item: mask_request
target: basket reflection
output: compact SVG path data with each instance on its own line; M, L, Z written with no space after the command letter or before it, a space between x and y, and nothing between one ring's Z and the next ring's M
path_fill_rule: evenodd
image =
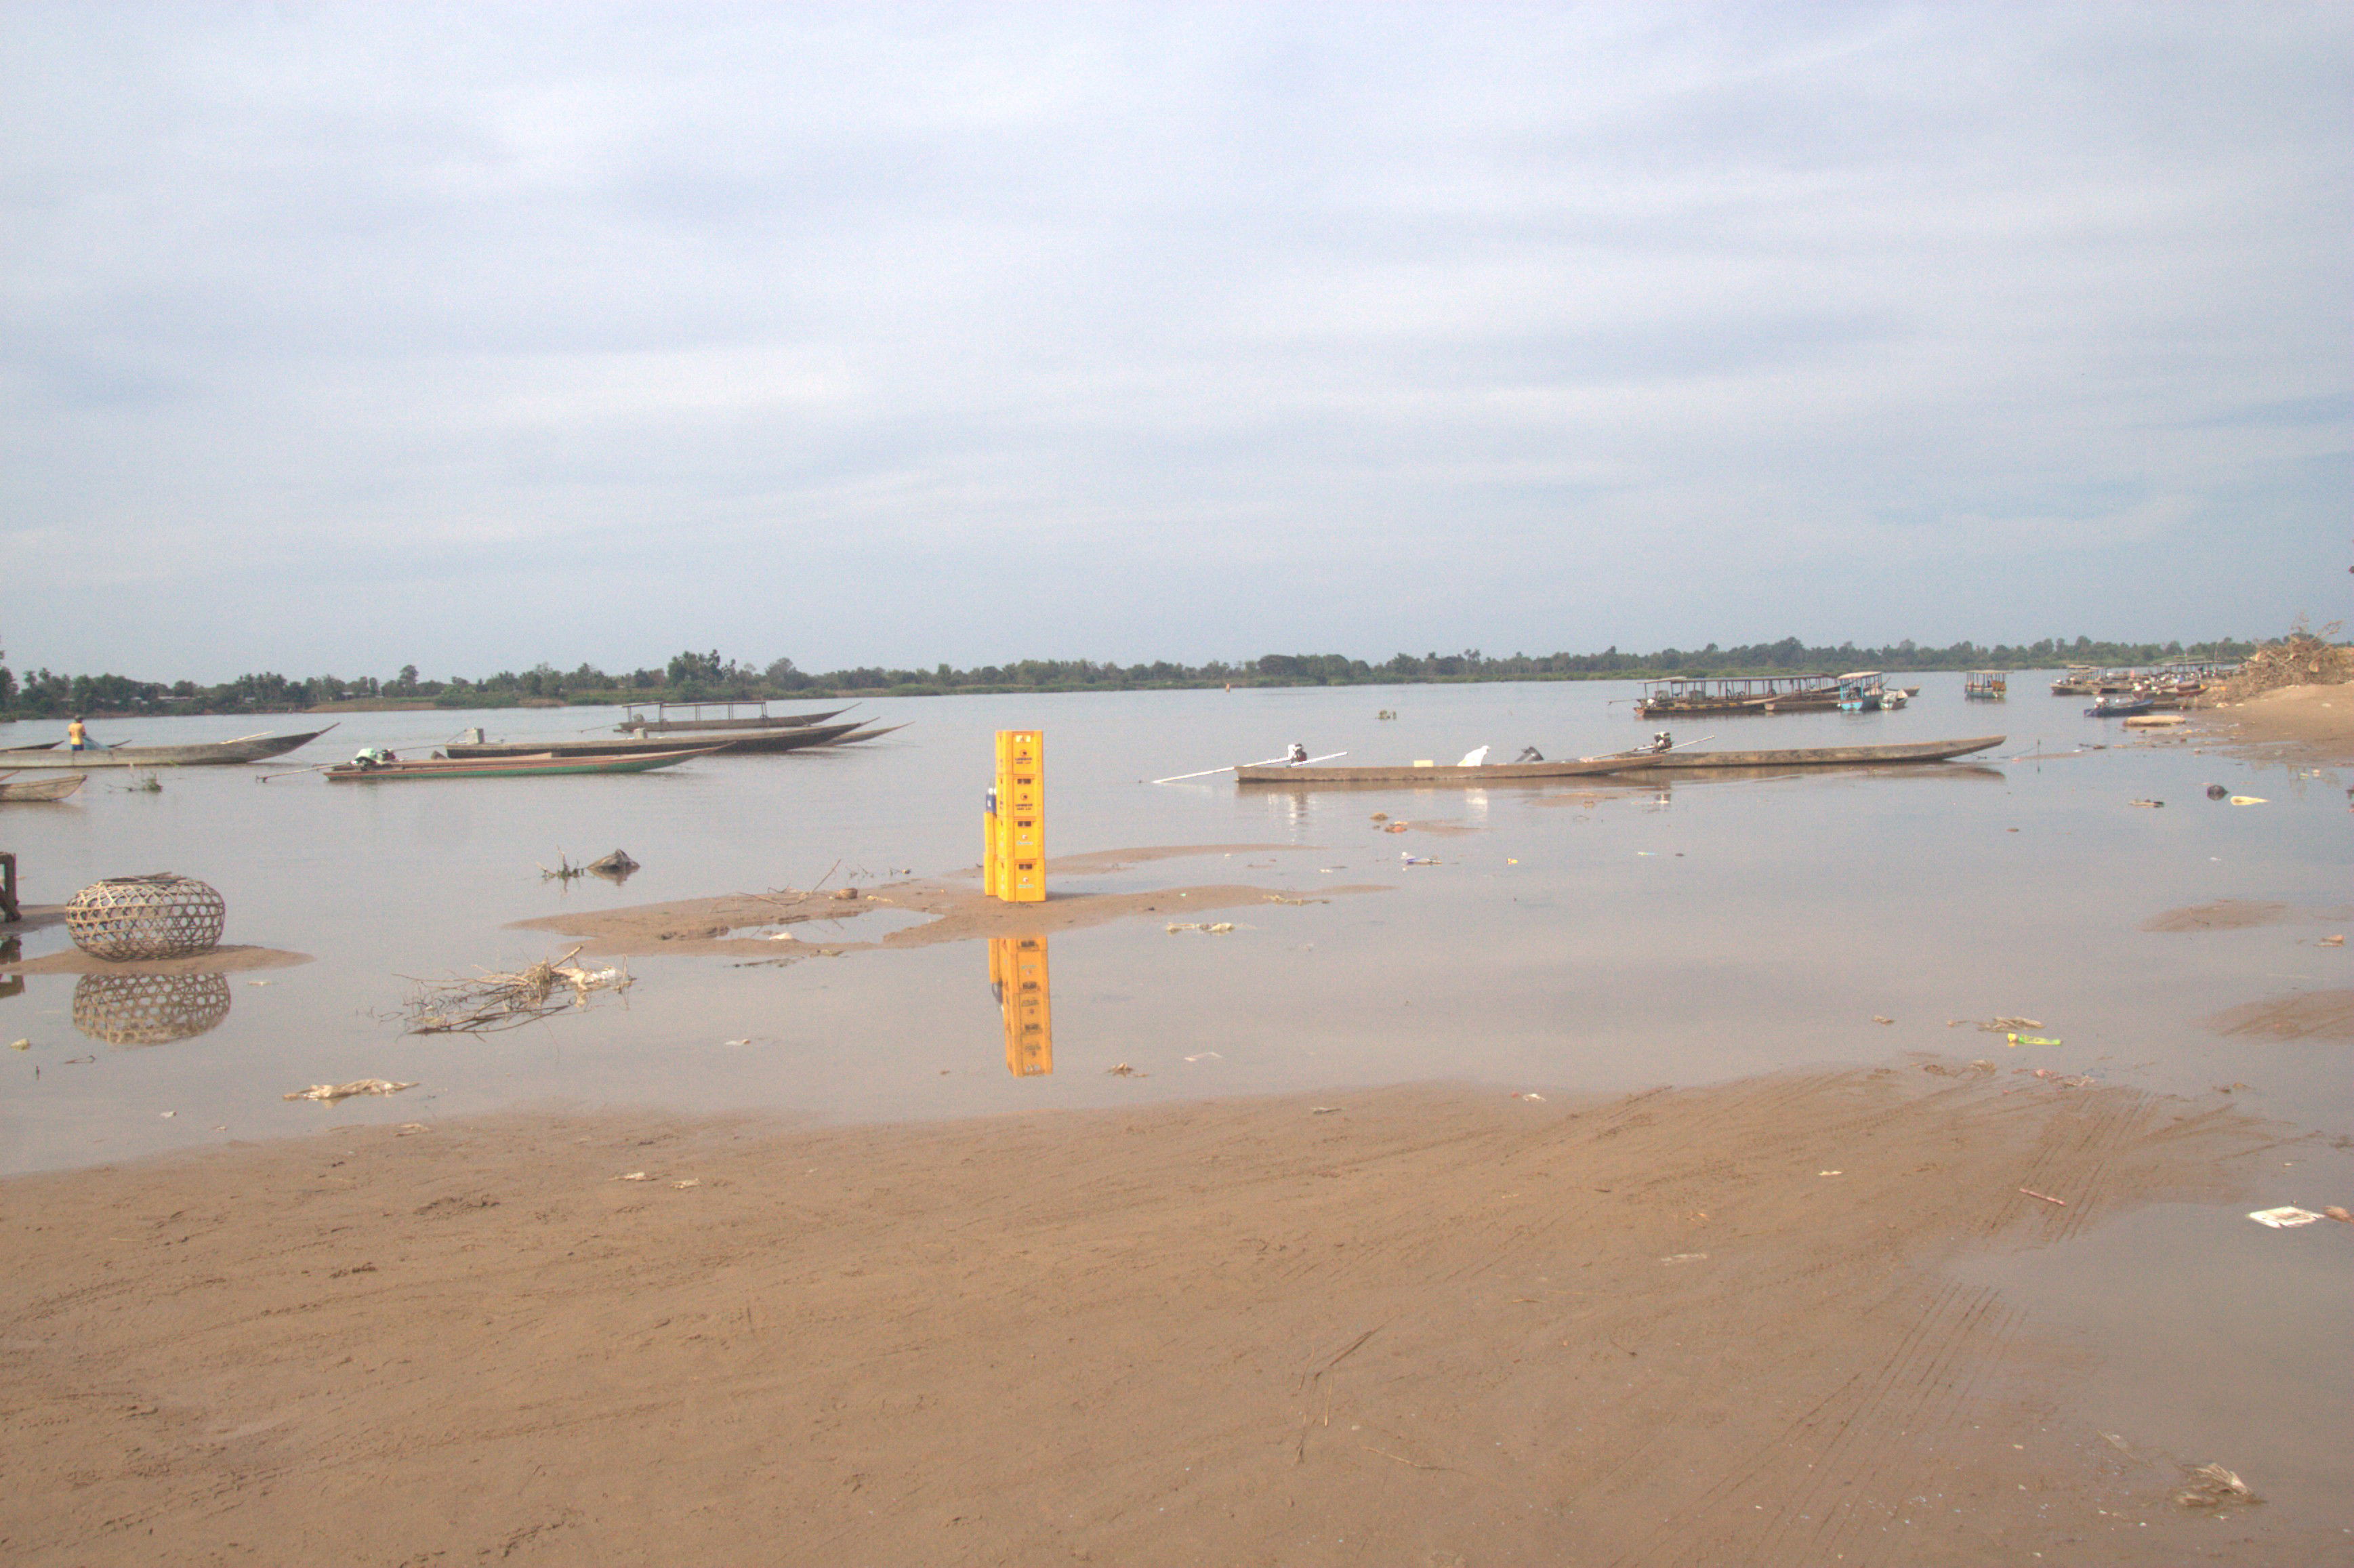
M225 1022L232 1007L232 991L226 975L216 972L170 974L97 974L82 976L76 985L72 1005L72 1022L85 1036L113 1045L143 1046L165 1044L203 1034Z

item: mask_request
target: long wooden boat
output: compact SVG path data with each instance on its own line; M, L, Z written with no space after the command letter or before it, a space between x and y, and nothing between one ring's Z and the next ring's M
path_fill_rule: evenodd
M292 752L336 726L332 725L322 730L287 736L261 735L224 741L168 746L117 746L75 752L63 749L30 748L0 750L0 770L29 768L77 768L222 765L264 760Z
M1870 746L1737 751L1645 751L1561 761L1475 766L1419 766L1293 767L1281 764L1244 766L1235 769L1238 783L1300 788L1353 785L1441 785L1468 787L1677 769L1744 768L1775 769L1939 762L1994 747L2006 737L1995 736Z
M1606 774L1627 766L1625 758L1606 758L1571 760L1472 766L1441 765L1292 766L1280 763L1240 766L1234 770L1239 783L1291 787L1323 787L1358 784L1472 786L1537 781Z
M540 755L486 758L442 758L391 761L375 764L345 763L323 770L330 782L368 782L426 779L472 779L635 773L665 768L709 754L709 750L673 750L631 755L579 756Z
M77 772L40 779L14 780L0 779L0 803L61 800L72 795L87 781L86 775Z
M1940 762L1993 748L2007 737L1993 736L1908 743L1824 747L1734 751L1680 751L1638 755L1608 759L1612 771L1624 773L1699 768L1789 768Z
M735 734L714 733L673 739L575 739L456 743L440 748L452 759L474 759L546 755L566 756L617 756L658 755L685 751L735 755L779 753L865 738L854 734L864 726L856 722L841 725Z
M783 730L811 727L848 710L848 706L818 712L782 715L769 715L765 702L741 703L656 704L651 719L632 710L619 727L624 733L649 736L676 733ZM673 719L666 716L671 708L696 711L711 706L740 707L757 705L759 711L752 715Z

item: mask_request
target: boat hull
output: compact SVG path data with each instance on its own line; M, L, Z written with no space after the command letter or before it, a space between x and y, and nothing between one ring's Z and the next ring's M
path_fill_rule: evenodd
M1611 770L1622 773L1731 768L1793 768L1872 766L1940 762L1986 750L2003 743L2004 736L1869 746L1766 750L1659 753L1609 760Z
M1361 784L1472 787L1504 783L1534 782L1603 774L1625 765L1621 759L1606 758L1536 763L1464 766L1433 766L1292 767L1279 764L1246 766L1235 769L1239 783L1300 788Z
M672 734L799 729L815 726L849 709L844 708L803 715L685 720L643 720L618 726L624 732L647 736Z
M506 758L457 759L389 763L369 768L345 764L325 770L329 782L382 782L398 780L542 777L636 773L670 767L708 754L708 750L674 750L626 756L560 757L545 755Z
M323 730L290 736L262 736L229 741L174 746L94 748L77 753L61 749L0 750L0 770L43 768L69 768L80 770L108 768L167 767L226 765L263 760L291 753L328 731Z
M451 759L495 758L553 754L558 756L628 756L690 752L737 755L781 753L835 744L849 744L873 736L859 734L863 724L842 725L746 733L712 733L688 738L659 739L460 743L441 747Z

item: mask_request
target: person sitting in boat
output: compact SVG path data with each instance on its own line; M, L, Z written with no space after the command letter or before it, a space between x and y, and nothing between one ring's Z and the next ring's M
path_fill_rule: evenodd
M373 769L398 760L396 754L385 748L377 747L366 747L355 754L353 763L364 769Z
M83 718L78 714L71 718L67 729L67 744L70 752L79 753L89 749L90 744Z
M1670 732L1663 730L1655 734L1652 739L1650 748L1653 753L1665 753L1674 748Z
M1296 741L1290 745L1287 758L1287 765L1295 767L1305 764L1310 758L1304 744Z

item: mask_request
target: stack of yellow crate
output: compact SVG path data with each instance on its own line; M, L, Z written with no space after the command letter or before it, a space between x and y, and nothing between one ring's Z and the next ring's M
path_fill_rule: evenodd
M1043 809L1043 731L1012 730L996 733L996 784L990 797L984 861L984 882L990 895L1008 902L1044 901L1045 895Z

